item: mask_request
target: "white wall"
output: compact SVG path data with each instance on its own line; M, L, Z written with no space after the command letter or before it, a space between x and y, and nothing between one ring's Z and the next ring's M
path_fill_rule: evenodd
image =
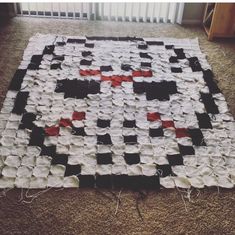
M185 3L183 17L182 24L194 24L198 25L202 23L203 15L204 13L205 3Z
M15 16L16 14L15 9L15 5L16 7L15 3L0 3L0 18L10 18Z

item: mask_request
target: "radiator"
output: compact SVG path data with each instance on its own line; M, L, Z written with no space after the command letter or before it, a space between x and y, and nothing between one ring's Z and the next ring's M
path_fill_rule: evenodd
M160 3L149 2L145 3L144 2L136 3L107 3L109 2L101 3L85 3L80 2L68 3L64 2L60 3L47 3L39 2L41 3L32 2L30 3L20 3L20 10L19 14L23 16L43 17L58 18L65 18L85 20L99 20L120 21L141 22L164 23L174 23L180 21L182 17L183 7L184 3L175 3L177 2L167 3L164 2Z

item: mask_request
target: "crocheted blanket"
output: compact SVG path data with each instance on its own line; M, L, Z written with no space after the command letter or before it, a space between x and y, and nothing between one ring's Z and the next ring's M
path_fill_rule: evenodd
M0 115L0 188L13 188L82 187L146 189L173 188L178 187L183 188L213 186L232 188L235 182L235 124L224 97L213 78L213 74L204 54L200 50L197 39L151 38L127 37L80 37L36 34L30 41L23 55L23 59L10 84Z

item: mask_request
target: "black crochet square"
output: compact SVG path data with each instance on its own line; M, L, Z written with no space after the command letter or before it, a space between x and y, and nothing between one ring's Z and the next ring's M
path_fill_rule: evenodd
M195 151L193 147L194 146L188 146L180 145L179 143L179 149L180 153L182 156L187 155L195 155Z
M95 176L93 175L80 175L78 176L79 180L79 187L82 188L94 188L95 186Z
M106 120L98 119L97 122L97 127L103 128L110 127L110 120Z
M136 126L136 121L134 120L124 120L123 125L123 127L130 128L135 128Z
M137 135L131 135L133 136L129 135L131 136L124 136L124 143L129 144L137 144Z
M206 113L196 113L196 114L198 121L199 127L202 129L212 129L212 126L210 118L208 114Z
M36 120L36 115L33 113L24 113L22 118L21 123L19 126L19 129L30 129L30 130L35 126L33 122L34 121Z
M29 92L18 92L18 93L15 100L14 106L12 112L13 113L18 114L16 115L20 115L24 113L25 111L25 107L27 103L28 95L29 97Z
M160 177L165 177L173 175L171 167L171 165L167 164L163 164L165 165L157 165L157 171Z
M113 164L112 159L112 153L98 153L96 156L97 160L97 164L101 165L105 164L103 165L109 164Z
M79 165L71 165L67 164L65 174L65 178L66 176L79 175L81 172L81 165L77 164Z
M174 154L172 155L167 155L167 158L170 166L179 165L183 165L183 159L181 155L179 154Z
M112 143L111 138L109 134L104 134L106 135L97 135L97 144L106 145L111 145Z
M156 129L150 128L149 131L149 136L152 137L159 137L164 136L164 133L162 128L154 128Z
M74 127L73 125L71 134L73 135L82 136L86 136L86 135L84 127Z
M112 175L97 175L96 178L96 187L101 188L112 188Z
M71 172L71 174L70 173L71 169L72 168L67 166L68 159L68 155L64 154L56 154L52 156L51 155L52 159L51 163L52 165L56 165L58 164L66 166L66 172L65 171L66 176L70 175L73 175L73 173ZM68 169L67 168L68 167Z
M140 163L140 158L139 153L124 153L124 158L127 164L129 165L136 164Z
M193 145L198 146L206 146L206 143L205 143L203 135L200 129L188 129L188 132L192 140Z
M15 73L11 81L9 88L9 90L13 90L18 91L21 89L21 85L23 81L23 79L27 71L26 69L18 69Z

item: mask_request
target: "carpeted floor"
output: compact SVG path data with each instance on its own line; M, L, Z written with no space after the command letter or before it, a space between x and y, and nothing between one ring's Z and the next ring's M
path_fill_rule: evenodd
M188 199L182 200L182 196L187 194L174 190L163 190L159 192L151 192L142 200L139 193L126 191L121 193L121 202L115 215L118 191L112 192L106 191L67 189L59 191L51 190L41 195L31 203L19 204L20 190L15 189L8 192L5 197L0 197L0 234L122 234L235 234L235 203L234 190L219 190L211 188L192 192L190 203ZM235 116L235 46L234 39L220 40L213 42L208 42L202 29L198 27L182 27L177 25L163 24L103 22L94 22L82 21L16 18L9 21L0 23L0 103L4 98L10 81L21 60L22 55L30 37L36 33L50 33L70 35L136 36L157 37L193 38L198 37L202 51L208 55L208 60L212 67L219 85L224 94L233 115Z

